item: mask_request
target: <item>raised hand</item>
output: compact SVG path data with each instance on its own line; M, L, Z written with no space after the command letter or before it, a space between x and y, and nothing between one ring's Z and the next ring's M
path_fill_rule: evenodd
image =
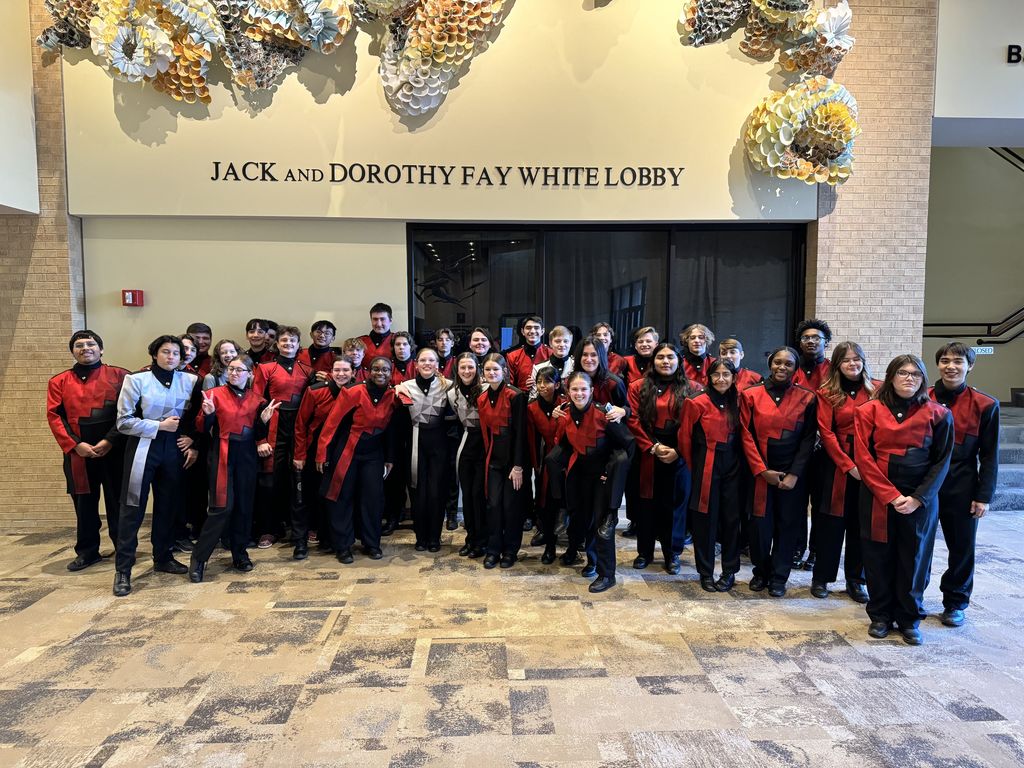
M261 414L261 418L264 423L268 423L271 419L275 411L279 408L282 403L276 399L272 399L270 403L265 407Z
M202 393L203 399L201 406L202 412L207 415L211 415L215 413L216 408L211 391L205 391Z

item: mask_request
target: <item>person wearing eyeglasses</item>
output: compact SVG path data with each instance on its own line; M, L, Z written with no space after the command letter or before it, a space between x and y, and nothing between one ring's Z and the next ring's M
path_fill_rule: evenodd
M680 342L683 350L683 365L686 376L689 380L695 381L705 388L709 385L708 373L710 366L716 359L708 352L716 338L711 330L705 325L698 323L687 326L679 335Z
M201 583L204 579L207 563L217 544L225 534L232 553L232 567L241 572L250 572L254 566L247 552L257 477L258 461L256 443L266 430L266 424L281 403L275 400L267 404L251 387L254 362L245 354L233 359L226 368L228 383L204 392L200 411L195 418L198 432L209 435L210 443L208 452L209 512L191 556L188 571L191 583Z
M949 473L939 492L939 518L948 552L947 568L940 582L944 609L941 619L945 626L957 627L963 624L973 588L976 537L979 522L989 509L997 481L999 445L999 401L967 385L967 376L975 365L976 355L972 348L957 341L941 346L935 356L940 378L929 391L929 397L950 409L955 428L954 446Z
M938 494L949 468L954 442L953 417L947 408L929 399L925 365L916 355L904 354L893 359L887 367L885 379L875 398L857 408L854 418L854 460L867 492L860 495L862 549L869 599L865 607L870 620L868 634L874 638L886 638L895 622L906 644L919 645L924 641L918 626L926 616L922 597L927 586L938 519Z
M325 382L330 381L334 360L343 353L340 349L331 345L335 338L337 329L333 323L327 320L317 320L310 327L311 343L308 347L299 352L297 358L308 365L312 370L316 381Z

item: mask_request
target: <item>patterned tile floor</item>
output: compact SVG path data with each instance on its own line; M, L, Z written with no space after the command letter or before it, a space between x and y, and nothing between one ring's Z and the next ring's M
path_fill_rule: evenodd
M486 571L447 548L438 555L414 553L407 530L386 541L385 560L342 566L325 554L294 564L286 547L252 553L258 567L248 575L232 572L225 552L217 552L202 586L139 566L132 596L117 600L109 593L114 569L109 560L76 575L66 572L71 531L0 538L0 766L443 766L563 766L567 768L760 766L1019 766L1024 764L1024 554L1024 522L1017 513L990 513L983 526L974 606L963 629L946 629L933 616L923 626L926 645L912 649L897 639L870 641L863 609L839 593L822 602L809 596L809 573L794 574L788 596L778 600L747 591L745 582L730 595L702 593L688 552L681 577L630 569L632 541L619 540L620 585L603 595L591 596L575 570L541 565L535 548L511 571ZM937 566L928 606L939 612ZM940 540L935 563L946 556Z

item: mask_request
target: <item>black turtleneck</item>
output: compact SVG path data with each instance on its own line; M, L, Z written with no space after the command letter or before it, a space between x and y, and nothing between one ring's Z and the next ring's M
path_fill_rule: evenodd
M98 360L97 362L88 365L84 365L77 363L74 365L72 369L75 375L82 380L86 380L89 374L93 371L97 369L102 365L102 361Z
M568 355L560 358L552 354L546 362L548 363L560 373L563 371L565 365L569 358Z
M475 383L465 384L460 378L457 384L459 392L465 397L469 399L475 386Z
M156 379L166 387L169 388L171 385L175 371L173 370L166 370L154 363L151 369L151 371Z
M676 378L674 374L673 375L665 376L655 373L651 378L658 390L659 394L663 393L667 389L671 387L675 382Z
M863 381L861 377L854 379L849 379L844 375L842 379L841 386L842 391L852 398L863 388Z
M429 379L421 377L418 373L415 376L415 381L417 386L424 394L428 394L431 386L436 378L432 375Z
M331 346L323 346L311 345L307 348L311 363L315 363L321 356L331 350Z
M903 422L907 416L912 405L910 399L901 397L892 392L892 404L889 409L900 424Z
M489 385L487 387L488 400L493 407L496 404L499 397L506 384L503 382L496 388L494 388Z
M521 347L521 348L531 360L534 360L540 346L540 342L536 345L531 345L528 343L524 342Z
M553 411L557 406L557 401L554 397L549 401L539 396L535 399L539 407L544 414L550 417Z
M368 394L374 404L377 404L383 396L386 388L382 387L379 387L370 381L366 381L366 385Z
M340 393L341 387L337 384L333 378L327 380L327 385L331 392L332 396L336 397Z
M276 362L291 374L296 362L296 357L287 358L280 354L279 353L276 358Z
M570 409L570 416L577 426L581 424L587 412L593 406L593 399L582 409L580 409L573 403Z
M699 369L702 367L707 358L707 355L699 356L694 354L687 349L684 353L684 357L694 368Z
M936 400L947 406L952 404L960 394L966 390L967 386L966 379L961 385L954 389L948 389L940 378L934 385L934 393Z
M705 391L714 405L723 410L728 404L728 393L720 393L713 387L709 386Z
M384 334L379 333L371 330L368 334L375 346L379 347L381 344L391 333L390 331Z
M235 385L230 383L227 385L232 393L239 397L243 397L246 393L247 389L243 387L241 388Z
M790 379L784 382L778 382L771 378L766 379L765 388L777 403L785 396L785 395L792 385L792 380Z
M812 357L802 354L800 356L799 367L806 372L809 372L824 362L825 358L823 353Z

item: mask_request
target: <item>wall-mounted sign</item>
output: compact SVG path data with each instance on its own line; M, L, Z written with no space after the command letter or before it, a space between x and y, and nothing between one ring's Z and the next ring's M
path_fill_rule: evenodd
M994 346L974 346L972 348L976 355L994 355Z
M1020 63L1022 60L1022 46L1018 44L1010 44L1007 48L1007 63L1011 64Z

